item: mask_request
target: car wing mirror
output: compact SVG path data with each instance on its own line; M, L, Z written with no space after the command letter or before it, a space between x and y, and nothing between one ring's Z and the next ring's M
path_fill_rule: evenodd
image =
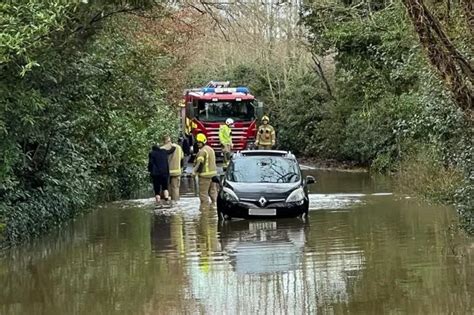
M307 176L306 179L306 184L314 184L316 181L314 177L312 176Z

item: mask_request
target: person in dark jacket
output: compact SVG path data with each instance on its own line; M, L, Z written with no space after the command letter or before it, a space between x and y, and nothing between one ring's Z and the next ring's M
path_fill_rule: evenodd
M150 174L152 179L155 196L156 206L162 206L161 201L161 192L165 201L168 202L169 198L168 186L170 175L168 160L168 155L173 153L177 149L173 146L170 150L166 150L161 148L157 145L153 145L152 150L149 154L148 170Z
M189 137L186 136L181 132L179 136L178 143L182 148L185 156L187 156L191 154L191 146L190 142Z

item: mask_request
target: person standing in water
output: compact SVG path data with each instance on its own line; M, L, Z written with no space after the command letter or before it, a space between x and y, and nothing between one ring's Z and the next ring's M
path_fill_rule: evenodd
M177 148L173 147L169 150L162 149L157 145L153 145L150 154L149 152L148 170L152 179L154 192L155 196L156 207L161 208L163 205L161 201L161 194L163 194L163 198L167 204L169 201L169 197L168 186L170 174L169 168L168 155L173 153Z
M168 134L164 138L164 145L160 148L167 150L171 150L174 146L175 151L168 156L169 168L170 180L169 191L171 198L172 202L177 202L180 197L180 185L181 179L182 169L184 165L184 156L183 149L178 144L172 143L171 138Z
M211 206L215 207L217 198L217 189L216 184L212 182L212 178L217 175L215 151L207 144L207 137L201 133L196 136L197 145L199 146L199 151L196 156L196 159L192 174L198 177L199 196L201 209L209 208L209 196L212 202Z

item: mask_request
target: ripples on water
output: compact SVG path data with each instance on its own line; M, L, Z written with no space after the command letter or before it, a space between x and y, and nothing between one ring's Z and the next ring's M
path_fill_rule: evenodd
M319 173L319 181L310 197L310 219L306 222L296 219L218 222L214 210L199 211L199 200L194 197L183 198L175 208L154 211L152 198L115 203L94 212L58 233L28 246L6 252L0 260L0 314L318 314L381 314L392 313L415 314L472 314L473 247L471 241L448 229L455 217L452 209L432 206L392 195L386 183L376 183L365 174L345 174Z

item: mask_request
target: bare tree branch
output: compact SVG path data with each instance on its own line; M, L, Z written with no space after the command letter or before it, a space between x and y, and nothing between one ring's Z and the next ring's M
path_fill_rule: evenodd
M452 93L457 104L466 114L469 118L474 119L473 100L474 100L473 81L473 69L469 61L458 52L442 28L441 24L431 13L424 4L422 0L402 0L405 6L423 47L431 64L437 71L446 85Z
M319 77L320 77L324 84L326 88L326 90L331 99L334 99L333 92L328 80L327 80L326 76L322 67L322 63L321 62L316 55L313 54L312 57L315 67L315 71Z

